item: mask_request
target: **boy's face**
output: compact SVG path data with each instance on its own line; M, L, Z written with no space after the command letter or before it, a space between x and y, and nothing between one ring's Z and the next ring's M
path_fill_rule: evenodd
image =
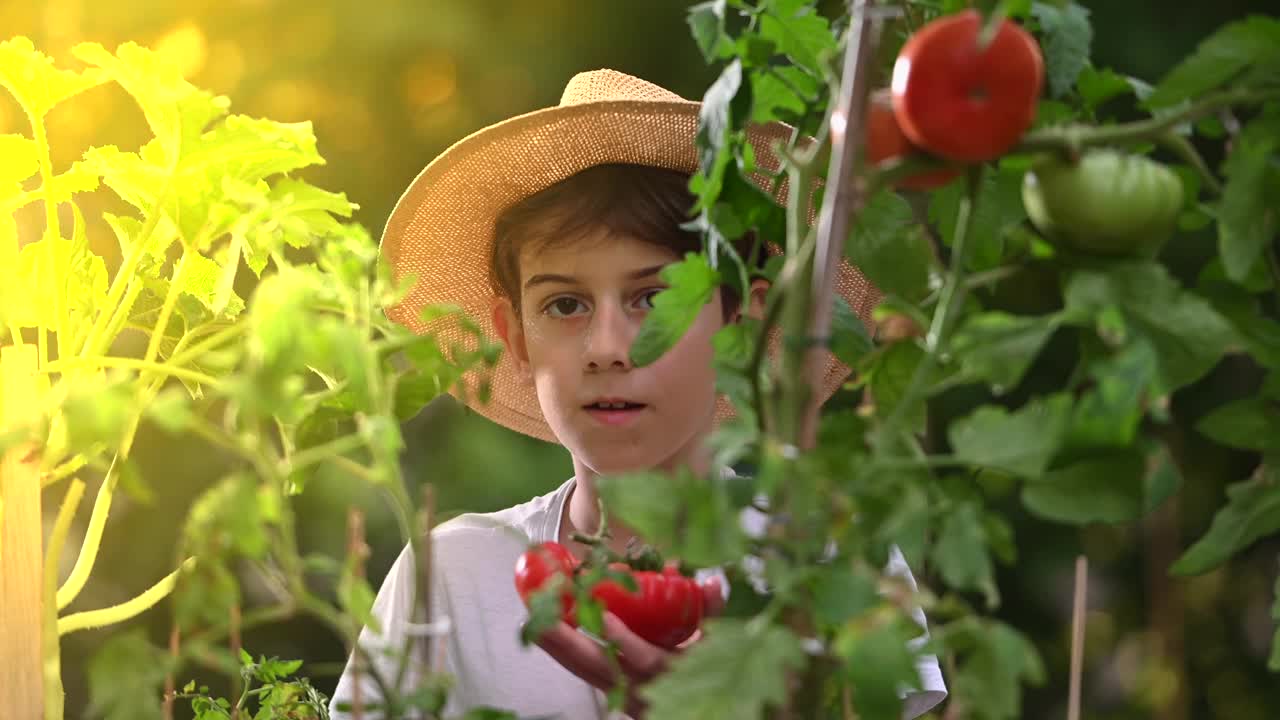
M524 249L519 259L522 312L518 318L507 300L495 302L495 323L521 376L535 388L543 414L559 441L581 462L598 474L675 467L694 460L702 439L712 427L715 405L712 335L724 324L719 293L704 307L685 336L655 363L638 369L629 360L629 350L657 292L664 287L657 274L662 267L678 259L673 251L631 237L602 234L548 249Z

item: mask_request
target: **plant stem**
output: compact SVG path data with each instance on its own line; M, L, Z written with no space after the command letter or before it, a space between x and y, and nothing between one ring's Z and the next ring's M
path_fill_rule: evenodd
M156 323L152 331L144 357L144 361L151 362L155 360L159 350L161 342L165 336L168 322L181 291L189 251L185 249L175 264L168 290Z
M281 459L281 474L286 475L290 472L299 470L321 461L329 460L336 456L343 456L354 450L365 447L366 443L364 439L358 435L347 435L294 453L290 456Z
M945 351L954 317L963 303L969 236L973 233L976 214L974 210L981 186L983 169L979 166L971 169L966 179L966 192L960 199L957 215L956 229L952 244L951 267L943 287L926 339L926 353L915 370L906 390L896 405L880 431L882 437L889 437L894 434L909 408L916 402L937 365L939 355Z
M61 720L64 714L64 696L60 668L60 644L58 638L58 608L53 600L56 594L57 571L64 543L84 490L84 483L76 478L70 485L59 509L45 553L43 573L44 595L42 604L43 620L42 624L44 711L45 720Z
M53 174L50 150L43 118L27 113L33 132L33 139L38 148L37 154L42 185L41 189L44 201L46 225L44 236L45 240L44 250L46 270L53 279L54 290L53 297L56 328L59 341L59 355L64 354L64 346L67 336L65 281L60 283L60 269L57 262L57 241L61 238L56 199L53 190ZM41 320L38 327L39 362L41 367L48 361L47 338L47 329Z
M1159 141L1191 166L1202 179L1206 187L1216 196L1220 196L1223 191L1223 185L1208 166L1205 161L1188 138L1184 136L1168 130L1160 136Z
M72 570L62 585L57 590L55 598L57 610L62 610L74 601L87 582L96 558L112 498L114 488L118 475L115 470L118 455L108 470L96 495L94 505L81 547Z
M1258 90L1245 88L1220 91L1206 95L1182 109L1162 116L1122 124L1099 126L1074 124L1040 129L1027 134L1012 152L1058 152L1074 158L1090 147L1158 141L1162 134L1180 124L1192 121L1226 107L1261 103L1280 97L1280 90Z
M222 382L216 377L190 369L175 366L170 363L160 363L134 358L107 356L92 356L86 355L52 362L45 368L45 372L60 372L70 369L84 366L105 368L109 367L131 369L157 373L219 388Z
M90 629L118 623L136 616L153 606L173 590L179 573L191 567L195 563L195 558L189 558L180 567L133 599L117 605L96 610L76 613L60 618L57 623L57 631L59 636L86 629Z

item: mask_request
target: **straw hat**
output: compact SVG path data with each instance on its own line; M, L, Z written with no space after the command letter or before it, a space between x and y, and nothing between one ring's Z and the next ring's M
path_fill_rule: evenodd
M489 312L492 293L488 270L495 219L506 208L581 171L597 165L619 163L649 165L693 174L697 166L695 139L700 105L651 83L610 69L579 73L568 82L558 106L527 113L481 129L448 148L416 177L395 206L382 235L381 251L397 280L413 274L417 282L400 302L386 309L388 317L418 333L436 332L446 348L452 343L473 344L474 340L447 321L424 323L420 317L425 306L447 302L462 307L490 338L496 338ZM462 393L470 407L505 427L551 442L557 442L541 412L534 389L519 382L505 354L491 376L491 399L481 404L472 391ZM836 287L867 325L879 294L857 270L846 263L841 268ZM791 128L778 124L754 128L751 134L758 165L771 170L778 168L770 143L788 137ZM831 357L822 390L824 401L838 388L850 370ZM721 397L716 417L732 416L732 406ZM469 390L473 390L477 376L465 378Z

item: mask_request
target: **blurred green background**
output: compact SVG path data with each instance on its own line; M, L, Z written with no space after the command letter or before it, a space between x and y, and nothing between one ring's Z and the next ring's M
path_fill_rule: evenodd
M73 44L90 39L110 47L130 39L161 51L195 83L231 98L233 111L285 121L312 120L328 165L306 175L321 187L345 191L361 208L356 218L377 233L407 183L441 150L486 124L556 102L566 80L576 72L607 66L647 78L689 98L698 98L714 78L688 36L684 0L218 0L95 2L87 0L5 0L0 3L0 36L26 35L64 63ZM1206 528L1226 484L1247 474L1251 461L1188 437L1186 449L1197 471L1187 491L1155 518L1129 527L1075 529L1046 523L1008 505L1016 520L1020 563L1001 575L1002 616L1031 633L1047 660L1050 682L1028 694L1024 717L1063 717L1065 710L1072 566L1076 553L1086 552L1092 564L1086 682L1086 717L1280 719L1280 679L1264 670L1272 626L1269 611L1280 543L1272 539L1254 547L1227 568L1183 582L1163 578L1161 569ZM407 476L437 485L440 511L493 510L547 492L569 476L569 461L561 449L505 431L443 399L407 425ZM135 446L150 491L118 501L107 529L98 569L73 611L127 599L169 570L181 519L193 498L227 468L203 446L172 440L147 428ZM1214 27L1252 12L1280 11L1275 0L1228 0L1180 5L1158 0L1092 0L1096 63L1154 82ZM400 539L384 502L361 487L322 478L300 499L302 548L342 554L346 508L354 503L369 513L370 577L377 584L400 549ZM49 117L57 164L63 167L92 143L135 147L144 137L140 114L118 87L96 88ZM252 652L307 659L315 684L329 691L345 653L334 637L299 621L246 635ZM72 634L63 645L68 718L85 716L88 658L113 630ZM1240 370L1227 364L1176 398L1175 409L1218 404ZM163 646L170 620L162 609L130 623ZM8 96L0 100L0 133L29 131ZM114 241L95 237L95 248L114 263ZM252 601L264 592L250 583L245 590Z

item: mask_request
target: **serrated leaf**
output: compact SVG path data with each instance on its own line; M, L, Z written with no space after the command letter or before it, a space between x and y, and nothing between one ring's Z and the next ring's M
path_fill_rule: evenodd
M763 124L773 121L796 122L808 110L808 104L817 94L819 90L813 78L794 66L770 67L752 70L751 83L753 104L750 121Z
M1223 26L1199 44L1194 52L1166 74L1146 101L1147 107L1156 108L1174 105L1223 85L1251 66L1274 63L1280 54L1280 20L1256 15Z
M32 42L26 37L16 37L0 43L0 84L10 92L29 115L41 119L57 104L85 90L103 83L107 77L95 70L78 72L56 68L51 58L36 50Z
M949 647L961 644L960 639L954 636L962 635L966 651L962 657L958 676L953 679L955 699L973 710L973 717L979 720L1009 720L1022 717L1020 682L1038 685L1043 683L1045 675L1043 664L1035 647L1026 637L1012 627L997 621L983 621L976 618L966 618L943 634Z
M104 720L159 720L161 716L161 701L166 676L173 663L167 651L154 645L148 640L145 628L135 627L105 639L88 663L89 702L87 712L90 716Z
M1214 441L1230 447L1251 450L1280 450L1280 401L1266 397L1247 397L1217 407L1196 424L1196 429Z
M1022 503L1032 512L1047 519L1065 523L1081 525L1097 522L1117 524L1130 521L1140 516L1145 509L1143 480L1146 468L1145 456L1135 451L1126 451L1089 458L1051 471L1023 486Z
M36 174L39 168L38 147L34 141L22 135L12 134L0 135L0 204L7 195L15 195L21 191L20 183Z
M887 418L905 397L915 371L925 354L923 349L915 343L902 341L888 346L877 358L869 370L869 386L878 414ZM919 428L925 423L925 402L921 399L912 407L902 409L905 426L911 428Z
M173 167L186 141L196 138L211 122L225 114L229 104L227 100L200 89L183 79L177 67L159 54L130 41L119 46L114 55L97 43L81 43L72 49L73 55L85 63L100 68L102 73L114 80L132 96L139 106L158 143L159 155L156 159L161 167Z
M660 272L660 278L668 286L653 298L653 308L646 316L630 350L631 360L636 366L643 367L656 361L680 340L719 286L719 273L709 265L705 256L698 253L688 253L683 260L668 265Z
M999 602L999 593L994 580L994 571L985 530L979 507L972 503L963 503L943 515L937 540L932 549L933 564L949 586L962 590L977 590L983 592L988 607L996 607Z
M1043 44L1045 71L1051 96L1056 98L1065 95L1075 84L1080 73L1086 66L1090 56L1093 33L1087 9L1073 2L1057 7L1045 3L1037 2L1032 4L1032 13L1039 22L1045 37Z
M1022 171L1002 170L998 172L987 172L974 208L973 233L968 239L970 243L969 268L976 271L990 269L1000 264L1005 248L1004 236L1023 222L1027 218L1021 195ZM953 244L960 200L965 191L963 183L951 183L931 193L928 214L931 221L935 223L944 243L949 246Z
M71 240L47 237L24 245L18 253L15 263L0 269L0 278L6 282L3 291L6 302L0 313L8 324L17 327L57 327L58 295L62 295L63 306L73 324L92 317L105 301L107 289L107 274L105 264L101 257ZM0 242L11 253L17 239L11 224L0 220ZM8 253L0 250L0 260Z
M865 355L873 349L873 342L865 323L852 309L843 297L837 294L835 297L831 322L832 352L837 359L848 367L855 367Z
M714 619L705 623L706 637L673 660L671 669L639 692L649 704L649 716L666 720L757 720L764 717L765 708L780 706L787 697L786 676L803 665L805 658L799 639L786 629L774 625L726 619Z
M1269 133L1260 132L1264 127L1275 128L1280 124L1270 123L1242 133L1237 139L1225 163L1224 172L1226 179L1218 211L1219 247L1224 268L1228 277L1237 282L1243 282L1276 232L1280 222L1276 208L1267 196L1265 178L1273 159L1273 155L1280 147L1280 139Z
M780 52L817 77L824 77L821 59L836 50L836 40L828 21L807 3L788 0L769 0L764 4L765 12L759 16L759 35L774 44Z
M963 461L982 466L1000 469L1025 477L1034 478L1042 473L1060 446L1071 407L1071 398L1064 393L1035 398L1013 413L999 406L984 406L951 424L948 435L956 456Z
M1127 447L1134 439L1144 414L1144 404L1148 398L1158 370L1158 362L1151 344L1143 339L1137 339L1128 344L1116 355L1094 364L1089 373L1095 384L1078 398L1074 407L1065 444L1071 447Z
M1081 71L1076 80L1076 89L1085 105L1091 112L1095 112L1100 105L1118 96L1134 93L1133 87L1125 77L1108 68L1097 68L1091 65L1086 65Z
M1059 326L1061 319L1057 314L1042 317L1018 316L998 311L970 315L956 331L951 342L951 351L966 372L993 385L994 392L1000 394L1016 387L1044 344Z
M853 704L858 713L857 717L867 720L896 720L902 716L903 688L918 688L919 680L909 642L918 628L908 624L900 617L894 622L887 622L874 626L870 630L850 629L839 642L850 647L842 648L841 653L846 660L845 671L853 686Z
M1067 280L1065 291L1067 309L1072 317L1091 319L1110 305L1119 306L1128 325L1152 344L1160 370L1152 391L1159 395L1166 394L1196 380L1209 370L1228 349L1238 343L1238 337L1231 325L1203 298L1183 288L1161 264L1135 261L1113 263L1105 269L1074 272Z
M853 264L881 291L913 301L923 298L929 291L929 278L934 259L927 235L915 219L910 206L904 198L891 191L882 191L870 199L859 214L856 222L845 241L845 253Z
M687 21L694 39L706 62L711 63L724 56L731 50L732 42L724 33L724 16L726 4L725 0L711 0L693 6L688 10Z
M818 575L812 587L815 619L828 626L836 627L861 614L876 604L879 600L876 579L866 573L857 572L847 564L833 566Z
M647 472L600 479L599 491L610 514L644 537L651 538L663 555L677 557L695 566L704 567L720 565L740 559L746 552L744 535L739 520L740 507L732 502L725 480L702 479L685 472L670 477Z
M1228 503L1217 512L1207 533L1192 545L1171 567L1170 572L1176 575L1193 575L1202 573L1221 565L1233 555L1263 537L1280 531L1280 480L1274 468L1266 465L1260 467L1255 476L1249 480L1233 484L1227 488Z

